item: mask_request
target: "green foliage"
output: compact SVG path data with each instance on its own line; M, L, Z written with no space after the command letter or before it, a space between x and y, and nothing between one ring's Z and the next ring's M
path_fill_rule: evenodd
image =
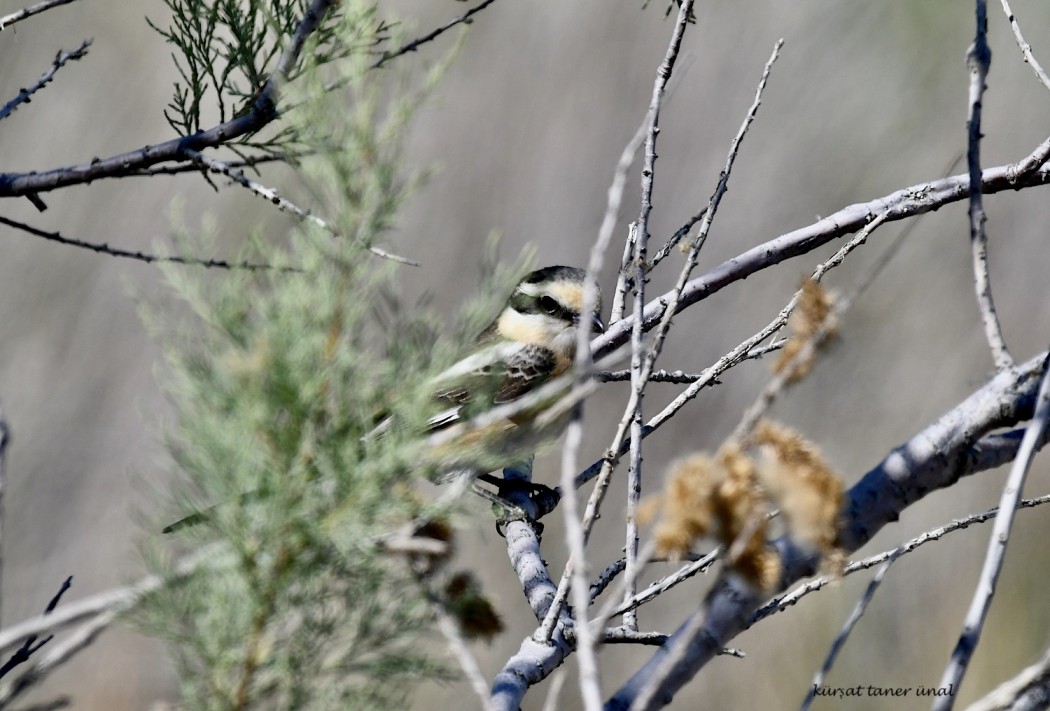
M168 437L173 461L189 482L178 498L179 514L209 507L201 522L159 542L148 554L155 561L169 561L183 550L220 545L224 560L155 594L142 614L142 625L170 641L188 707L207 709L399 708L413 679L442 677L447 672L427 658L419 640L431 635L432 605L406 561L384 549L384 538L435 512L417 493L417 482L435 475L420 465L426 419L438 408L427 382L462 350L464 328L442 328L439 318L422 306L406 307L398 295L412 268L379 259L367 249L394 225L398 211L418 180L404 178L399 168L401 140L408 121L437 75L429 76L421 89L390 88L389 78L370 71L367 52L350 52L337 59L317 47L360 40L364 26L376 28L370 6L347 2L322 39L304 52L312 58L290 93L299 108L287 117L310 152L300 169L315 203L338 235L305 222L290 234L284 247L256 243L250 256L302 268L303 272L229 272L220 276L178 268L166 271L176 294L189 309L189 317L159 319L167 362L164 378L178 417ZM380 436L368 436L385 415L399 423ZM343 90L322 91L335 78ZM487 300L490 318L497 301Z
M191 135L206 127L201 121L224 122L246 111L264 86L310 4L309 0L164 0L172 16L167 28L147 18L149 25L175 48L171 56L182 79L175 82L173 98L164 113L169 125L181 135ZM336 61L357 52L370 50L385 43L390 26L377 17L375 5L370 4L352 9L353 25L349 34L334 31L342 11L337 9L331 20L325 23L314 36L314 60L320 64ZM272 149L291 140L291 134L284 133L253 145L249 136L240 140L255 147ZM286 79L293 80L299 75L294 66ZM206 110L215 110L217 115L202 116Z

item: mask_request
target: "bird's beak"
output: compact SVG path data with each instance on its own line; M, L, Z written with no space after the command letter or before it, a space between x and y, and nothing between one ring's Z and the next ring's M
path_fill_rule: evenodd
M595 335L599 335L604 333L606 328L599 314L595 313L593 316L592 327L592 333Z

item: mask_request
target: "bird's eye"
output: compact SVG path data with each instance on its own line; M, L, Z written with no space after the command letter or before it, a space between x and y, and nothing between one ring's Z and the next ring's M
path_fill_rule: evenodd
M542 310L548 314L553 315L560 310L560 306L554 298L545 295L539 298L539 304Z

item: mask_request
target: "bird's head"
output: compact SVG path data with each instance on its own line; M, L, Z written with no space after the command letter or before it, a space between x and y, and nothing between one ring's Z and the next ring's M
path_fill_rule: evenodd
M504 339L550 349L558 357L561 372L571 363L575 352L577 327L582 322L596 335L605 331L600 317L601 295L595 286L593 311L584 315L586 271L566 266L551 266L531 272L517 285L497 323L499 333Z

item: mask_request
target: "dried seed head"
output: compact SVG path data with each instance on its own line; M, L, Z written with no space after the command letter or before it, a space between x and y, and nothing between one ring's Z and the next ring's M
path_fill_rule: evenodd
M837 333L837 326L831 313L835 302L834 296L818 282L807 278L801 283L801 295L797 306L789 318L788 325L791 336L772 366L773 373L780 374L790 368L787 377L788 382L795 382L806 376L811 369L818 349ZM799 356L808 347L810 352L804 357Z
M763 420L756 426L752 441L759 447L760 457L756 470L762 486L776 506L780 508L792 537L819 550L826 557L833 552L843 500L843 487L841 481L824 459L817 447L796 432L780 424Z

